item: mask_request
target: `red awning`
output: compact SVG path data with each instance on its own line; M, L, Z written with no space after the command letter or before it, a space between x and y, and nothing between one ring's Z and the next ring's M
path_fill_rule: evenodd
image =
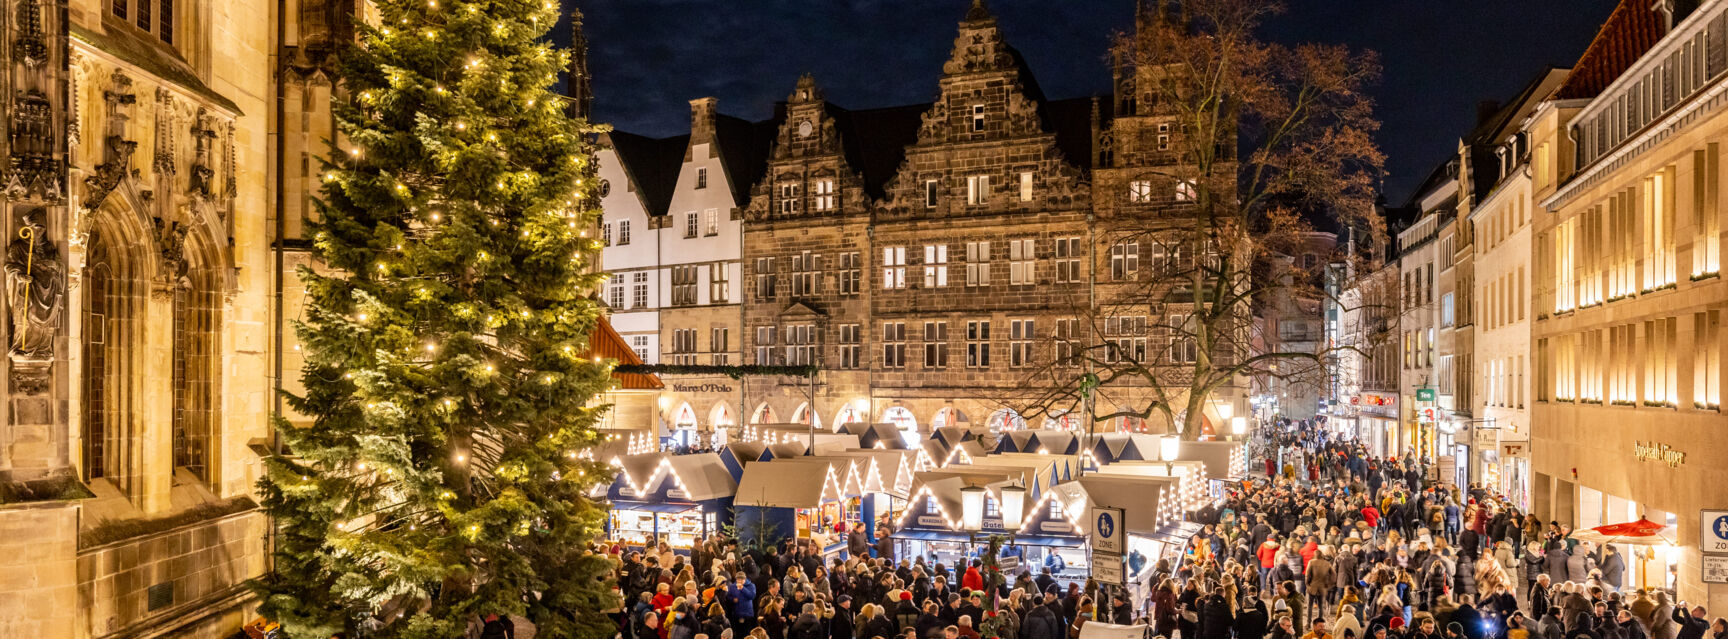
M589 339L589 351L584 355L591 359L615 359L618 365L640 365L644 363L622 337L610 325L608 319L601 317ZM663 389L664 385L656 375L641 373L623 373L615 371L611 374L622 390L656 390Z

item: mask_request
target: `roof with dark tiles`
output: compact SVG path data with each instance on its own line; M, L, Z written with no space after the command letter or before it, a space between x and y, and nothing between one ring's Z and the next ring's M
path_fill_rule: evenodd
M648 216L665 215L670 204L689 139L688 134L663 138L652 138L620 131L612 131L607 135Z
M1595 97L1610 85L1663 37L1665 28L1663 17L1652 8L1650 0L1621 0L1580 58L1565 82L1556 93L1557 99L1574 99Z

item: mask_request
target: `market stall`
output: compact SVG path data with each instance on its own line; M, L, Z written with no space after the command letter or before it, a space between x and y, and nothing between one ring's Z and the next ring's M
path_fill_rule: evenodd
M897 425L890 423L873 423L853 422L841 425L836 429L837 433L856 435L859 439L859 448L880 448L898 450L908 449Z
M815 457L791 457L746 465L734 502L740 538L778 541L793 538L811 543L826 553L836 551L844 546L845 535L835 533L862 519L861 491L855 463Z
M760 442L733 442L728 444L718 453L721 457L723 463L735 481L741 480L744 469L748 464L760 461L768 461L765 457L768 448Z
M1034 439L1035 432L1030 430L1014 430L1000 433L996 440L995 453L1016 453L1025 452L1029 453L1035 451L1035 446L1027 448Z
M651 453L613 458L618 475L606 493L611 506L606 527L611 538L627 546L640 547L663 542L678 550L688 550L698 537L718 533L728 518L737 484L717 453L704 453L685 455Z
M1080 440L1073 432L1047 429L1038 429L1030 431L1033 435L1021 452L1034 452L1039 454L1076 455L1080 453Z
M908 452L880 449L854 449L831 453L828 457L853 459L856 463L862 495L858 502L859 519L866 524L866 531L873 543L877 537L879 524L890 519L895 513L904 509L913 484L913 473Z
M1123 525L1128 544L1126 575L1129 589L1137 601L1149 593L1152 568L1161 559L1168 559L1173 570L1181 565L1188 540L1201 529L1199 525L1183 521L1182 513L1194 506L1182 498L1181 478L1101 474L1089 474L1065 485L1061 495L1073 500L1063 508L1085 515L1094 507L1124 508ZM1078 490L1066 487L1077 486Z
M1242 442L1229 442L1210 441L1206 442L1182 442L1176 456L1178 460L1199 462L1203 464L1205 475L1210 481L1209 491L1213 498L1221 498L1226 488L1238 484L1247 476L1246 465L1246 454Z

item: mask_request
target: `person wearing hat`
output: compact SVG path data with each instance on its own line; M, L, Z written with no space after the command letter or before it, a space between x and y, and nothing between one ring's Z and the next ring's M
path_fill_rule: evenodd
M832 616L829 622L829 637L852 637L854 633L855 621L854 614L851 608L852 598L848 595L841 594L833 600Z
M1052 610L1057 601L1054 592L1046 592L1043 605L1031 605L1021 622L1019 639L1066 639L1065 625L1060 615ZM1054 591L1054 584L1049 590Z

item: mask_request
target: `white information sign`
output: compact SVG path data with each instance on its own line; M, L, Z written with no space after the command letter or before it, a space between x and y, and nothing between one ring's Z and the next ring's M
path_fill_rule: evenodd
M1090 564L1091 577L1099 583L1121 586L1125 584L1124 573L1124 559L1119 555L1094 551Z
M1728 511L1718 510L1700 510L1700 548L1703 553L1728 553Z
M1117 508L1093 507L1091 511L1090 539L1093 551L1119 555L1126 554L1125 533L1123 509Z

